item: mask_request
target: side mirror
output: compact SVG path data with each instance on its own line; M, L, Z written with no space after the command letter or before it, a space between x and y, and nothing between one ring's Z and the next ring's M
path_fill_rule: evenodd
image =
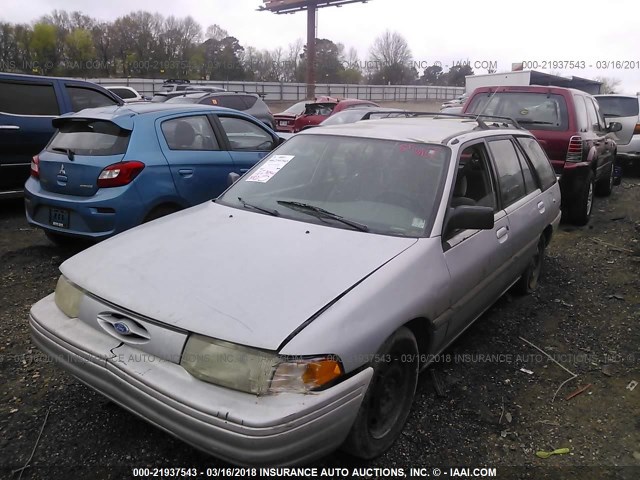
M492 207L476 206L458 206L451 210L447 221L445 230L447 233L459 229L492 229L494 226L494 211Z
M227 185L230 186L234 184L241 176L241 175L235 172L231 172L228 174L227 181Z
M607 128L607 132L611 132L610 133L621 131L623 127L621 123L619 122L613 121L615 122L610 122Z

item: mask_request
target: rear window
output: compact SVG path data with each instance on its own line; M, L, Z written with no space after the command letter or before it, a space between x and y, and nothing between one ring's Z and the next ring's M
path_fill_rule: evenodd
M117 103L114 99L103 93L94 89L72 86L67 86L66 88L70 97L73 111L76 112L88 108L94 108L106 106L116 105Z
M632 97L618 97L611 96L607 97L596 97L601 111L604 116L613 117L623 117L638 116L639 112L639 103L638 98Z
M47 151L58 153L62 150L70 149L74 154L83 155L105 156L110 155L120 155L126 152L130 138L131 132L123 129L111 122L99 120L78 120L76 121L68 121L62 124L47 147Z
M60 112L53 85L49 84L23 83L0 82L0 112L21 115L39 115L52 116L59 115Z
M329 116L333 111L336 105L335 103L312 103L306 105L305 110L305 115L316 115Z
M474 96L466 112L467 113L503 116L512 118L519 122L525 128L533 130L568 130L568 118L566 102L563 96L554 94L523 92L500 92L498 93L484 93Z
M252 108L256 103L258 99L257 97L250 95L246 95L248 96L244 96L243 99L248 108Z

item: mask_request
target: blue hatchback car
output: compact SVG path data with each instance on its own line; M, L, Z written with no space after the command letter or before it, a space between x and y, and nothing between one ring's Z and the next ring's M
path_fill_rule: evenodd
M229 172L242 174L284 140L255 118L234 110L214 106L150 103L89 109L56 118L53 123L57 130L45 149L32 160L30 177L25 184L25 206L28 223L43 229L52 242L60 243L75 238L101 240L145 222L216 197L226 189Z

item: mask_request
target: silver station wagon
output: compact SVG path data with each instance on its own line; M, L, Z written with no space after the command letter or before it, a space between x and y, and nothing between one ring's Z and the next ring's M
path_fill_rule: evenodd
M305 463L341 447L360 458L373 458L388 449L401 432L412 405L419 372L512 286L526 293L536 288L545 250L560 219L560 191L548 159L532 134L504 118L409 114L405 116L309 130L291 138L245 174L219 198L132 229L81 252L63 263L55 292L31 307L30 324L34 343L84 383L140 417L211 455L238 464L276 465Z

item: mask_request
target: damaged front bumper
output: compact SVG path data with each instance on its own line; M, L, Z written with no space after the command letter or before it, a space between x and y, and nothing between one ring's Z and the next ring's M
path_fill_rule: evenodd
M354 421L374 370L369 368L326 390L306 395L286 393L260 397L202 382L189 374L178 364L160 359L119 341L79 320L67 317L55 305L52 293L33 306L29 318L33 342L46 354L81 381L131 412L197 448L232 463L246 465L279 465L306 462L324 455L337 448L346 437Z

